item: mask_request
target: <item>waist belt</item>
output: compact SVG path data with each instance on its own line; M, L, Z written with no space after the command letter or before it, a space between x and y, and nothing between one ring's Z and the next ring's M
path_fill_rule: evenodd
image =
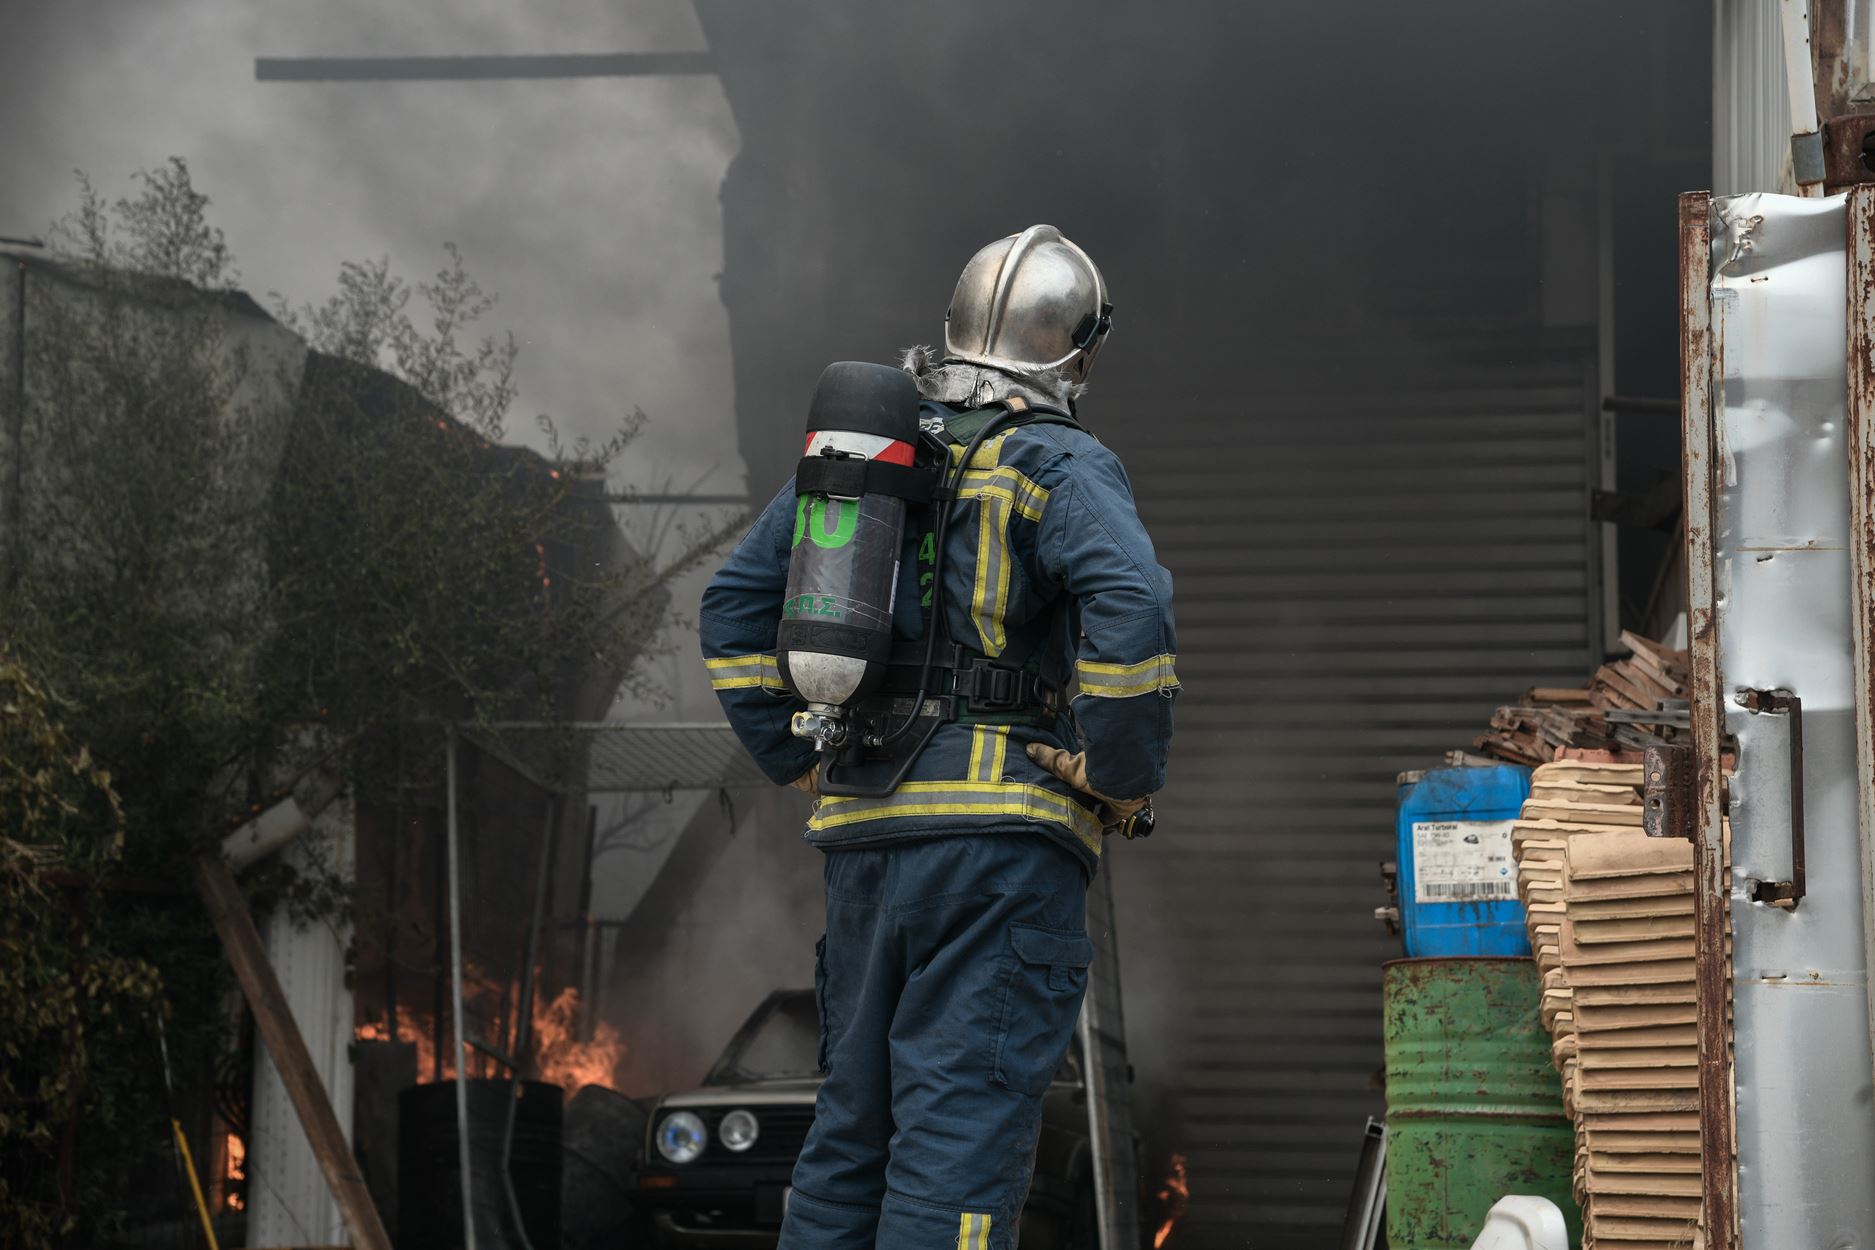
M927 698L955 698L957 719L978 723L1043 723L1057 715L1061 707L1060 686L1026 669L998 664L986 658L956 657L957 663L932 663L927 676L921 663L891 662L877 694L890 698L907 699L919 693L921 677L927 677L923 690Z

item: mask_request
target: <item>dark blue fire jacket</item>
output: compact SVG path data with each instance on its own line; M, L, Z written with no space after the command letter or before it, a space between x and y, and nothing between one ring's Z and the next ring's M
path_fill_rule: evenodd
M943 608L952 638L986 657L1021 657L1078 638L1078 654L1058 657L1056 671L1073 673L1072 715L1046 724L956 722L941 728L902 784L886 798L822 797L807 824L807 840L822 848L879 844L942 834L1034 830L1056 838L1079 854L1090 871L1098 864L1103 834L1092 802L1026 758L1030 740L1087 752L1089 784L1112 798L1138 798L1162 787L1177 687L1171 577L1158 563L1118 457L1077 426L1035 422L985 439L974 457L951 515L943 555ZM796 495L791 481L765 509L703 594L700 639L713 685L740 740L771 779L783 785L803 775L816 761L811 744L790 734L790 717L805 707L781 679L774 653L795 526ZM931 528L914 508L908 522L894 612L895 633L920 638L924 627L918 546ZM964 409L926 402L923 415L958 419ZM1065 633L1056 624L1062 608L1070 614Z

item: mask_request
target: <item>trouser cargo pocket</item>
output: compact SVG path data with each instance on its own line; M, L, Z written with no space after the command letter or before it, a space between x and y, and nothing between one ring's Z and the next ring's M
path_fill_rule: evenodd
M994 1052L995 1081L1022 1094L1039 1095L1047 1089L1060 1064L1072 1034L1086 987L1094 947L1085 932L1070 932L1017 923L1010 927L1010 948L998 1036Z

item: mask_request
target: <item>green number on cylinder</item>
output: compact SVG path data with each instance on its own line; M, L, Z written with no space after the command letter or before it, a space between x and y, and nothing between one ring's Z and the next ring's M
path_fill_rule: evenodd
M819 547L831 550L844 547L850 542L856 530L858 511L858 500L829 500L826 496L813 495L801 498L797 504L796 522L790 549L797 547L805 535ZM837 509L829 524L828 503L837 504Z

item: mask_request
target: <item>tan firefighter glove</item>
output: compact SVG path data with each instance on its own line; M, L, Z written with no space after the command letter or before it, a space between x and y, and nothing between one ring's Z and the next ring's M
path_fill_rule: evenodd
M1123 826L1149 804L1149 798L1117 799L1103 794L1093 789L1087 780L1085 752L1073 753L1034 741L1025 748L1030 759L1098 804L1097 816L1104 828Z
M789 787L803 792L817 799L821 796L818 787L818 777L820 769L820 763L818 761L805 772L791 782L787 783Z

